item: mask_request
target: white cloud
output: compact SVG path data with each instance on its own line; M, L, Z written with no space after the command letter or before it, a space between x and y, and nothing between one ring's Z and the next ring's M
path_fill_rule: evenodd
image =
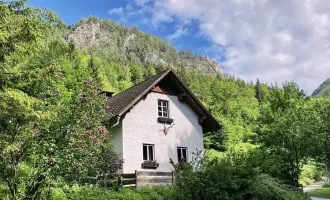
M185 35L189 33L189 28L185 28L181 26L177 27L174 33L167 36L166 37L167 39L172 41L175 40L176 40Z
M134 8L131 4L127 4L129 5L126 5L125 10L129 11L133 11L134 9Z
M111 15L120 15L124 14L124 11L122 7L118 7L120 8L116 8L110 9L108 13Z
M108 12L109 14L110 15L118 17L118 20L122 23L126 23L127 19L126 21L125 10L121 7L117 8L110 9Z
M140 8L134 7L132 4L128 4L124 7L114 8L109 10L108 12L109 14L110 15L117 18L121 23L126 24L128 21L132 19L137 20L136 24L146 24L148 20L146 17L145 13L148 12L143 9L144 8ZM141 1L139 4L144 5L141 3L145 2L142 0Z
M151 0L134 0L135 4L139 6L145 6L145 4L147 4L153 1Z
M249 81L259 77L262 81L270 83L294 80L305 90L310 93L322 82L330 76L330 1L326 0L226 0L219 1L211 0L153 0L135 0L153 15L152 24L158 24L172 22L177 18L179 25L183 21L195 20L202 35L213 43L213 46L221 45L220 52L225 59L223 64L228 73L236 75ZM184 29L178 29L170 38L177 38L184 33Z
M157 26L160 23L169 23L173 22L173 18L170 16L165 12L160 11L159 13L158 11L156 15L156 12L153 16L151 21L153 26Z

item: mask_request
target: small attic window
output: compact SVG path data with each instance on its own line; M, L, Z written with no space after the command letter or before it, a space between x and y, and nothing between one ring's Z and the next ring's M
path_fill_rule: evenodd
M169 108L168 104L169 105L168 101L164 100L158 100L158 115L159 117L163 117L168 118L169 116Z

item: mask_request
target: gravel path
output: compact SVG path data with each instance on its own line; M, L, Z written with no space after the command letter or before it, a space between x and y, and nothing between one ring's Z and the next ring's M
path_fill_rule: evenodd
M315 189L321 186L325 183L324 181L320 181L320 182L315 183L307 186L303 188L304 192L307 192ZM320 198L316 197L312 197L311 196L312 200L330 200L330 199Z
M325 185L325 181L319 181L321 182L317 182L313 184L307 186L303 188L304 192L307 192L315 189L323 185L324 183Z

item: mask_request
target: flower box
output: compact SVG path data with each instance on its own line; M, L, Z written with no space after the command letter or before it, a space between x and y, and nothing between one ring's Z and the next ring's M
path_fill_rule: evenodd
M172 124L174 120L172 118L162 117L158 117L158 121L159 123Z
M155 161L144 161L142 164L142 168L153 169L155 169L159 167L159 163L158 163Z

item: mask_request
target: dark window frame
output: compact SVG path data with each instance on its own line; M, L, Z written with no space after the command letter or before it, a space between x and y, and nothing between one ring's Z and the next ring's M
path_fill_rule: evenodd
M143 152L143 160L146 161L155 161L155 146L154 144L150 144L144 143L142 144ZM150 148L151 146L152 150L150 152ZM145 150L145 146L146 148L146 153ZM151 152L153 153L150 153Z
M157 103L158 117L160 117L169 118L170 116L169 102L168 100L158 99ZM166 106L164 106L164 103L166 103ZM165 108L167 109L164 109Z
M177 147L177 153L178 161L179 163L183 161L187 161L188 159L188 149L187 147L183 147L179 146L181 147Z

